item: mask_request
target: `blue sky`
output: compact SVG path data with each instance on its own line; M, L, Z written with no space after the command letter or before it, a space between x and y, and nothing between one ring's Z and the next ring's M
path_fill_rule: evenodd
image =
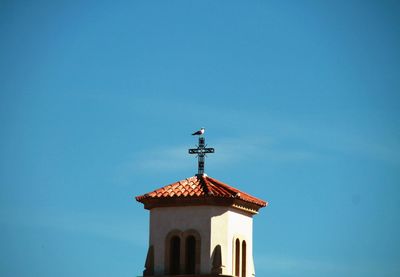
M148 238L148 212L132 197L196 174L196 159L186 153L196 142L190 133L202 126L206 127L207 143L217 149L206 161L206 172L211 176L268 201L270 205L257 215L254 222L254 255L257 276L296 277L333 276L394 277L400 275L400 181L400 6L398 1L0 1L0 118L1 122L0 151L0 276L139 276L143 270Z

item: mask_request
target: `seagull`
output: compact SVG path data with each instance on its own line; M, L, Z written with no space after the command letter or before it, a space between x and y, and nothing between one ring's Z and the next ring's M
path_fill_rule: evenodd
M200 135L204 134L205 128L201 128L201 129L193 133L192 135Z

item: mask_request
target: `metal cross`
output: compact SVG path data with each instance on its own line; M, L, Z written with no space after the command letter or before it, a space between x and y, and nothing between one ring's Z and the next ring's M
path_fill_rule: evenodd
M207 145L205 145L205 138L201 136L199 136L199 143L197 147L198 148L193 148L188 150L189 154L197 154L198 160L198 175L203 175L204 173L204 169L205 159L206 154L210 153L214 153L214 148L206 148Z

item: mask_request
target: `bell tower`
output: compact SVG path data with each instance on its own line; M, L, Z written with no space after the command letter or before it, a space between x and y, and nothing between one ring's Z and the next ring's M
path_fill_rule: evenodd
M266 206L267 202L250 195L213 178L208 176L204 172L204 158L206 153L214 153L214 148L206 148L203 132L199 134L199 146L194 149L189 149L189 154L198 154L198 171L196 175L168 185L137 197L136 200L144 204L144 208L150 211L150 226L149 245L143 276L185 276L212 277L223 276L254 277L255 273L252 253L253 243L252 239L253 227L253 216L257 214L259 209Z

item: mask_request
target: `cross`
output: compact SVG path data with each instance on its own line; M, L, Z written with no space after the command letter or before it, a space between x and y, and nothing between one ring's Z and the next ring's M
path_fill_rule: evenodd
M201 136L199 136L199 143L197 147L198 148L193 148L188 150L189 154L197 154L198 160L198 175L203 175L204 173L204 169L205 159L204 159L207 153L214 153L214 148L206 148L205 142L205 138Z

